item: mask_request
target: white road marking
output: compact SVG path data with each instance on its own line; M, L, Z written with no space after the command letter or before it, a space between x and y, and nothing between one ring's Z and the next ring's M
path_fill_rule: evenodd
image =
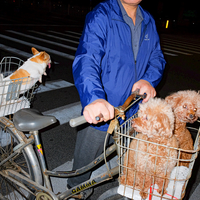
M78 39L78 41L80 37L73 36L68 34L64 34L59 32L53 31L47 31L55 34L58 34L64 36L70 36L71 38Z
M200 44L185 42L186 41L175 40L167 38L162 38L161 41L161 43L168 45L176 46L185 48L187 45L187 49L193 50L197 51L196 50L200 51Z
M169 52L163 52L163 54L171 56L179 56L177 54L167 53Z
M14 54L17 55L18 55L28 58L34 55L29 53L13 48L2 44L0 44L0 49Z
M45 36L46 36L56 39L64 41L69 42L76 44L79 44L79 42L72 40L64 38L63 38L56 36L44 33L43 33L36 31L30 30L28 31L34 33L39 34Z
M172 52L181 54L191 56L189 55L193 55L188 53L187 53L175 50L167 48L162 48L163 51L171 51Z
M15 42L29 46L32 46L38 49L44 50L50 54L51 53L68 59L74 60L75 56L58 51L54 50L53 50L49 48L44 47L39 45L33 44L35 43L26 42L22 40L17 39L1 34L0 33L0 38L1 38Z
M40 93L49 91L58 89L62 89L62 88L74 86L75 85L71 83L60 79L61 80L48 81L44 84L46 85L42 85L42 84L38 87L34 93Z
M65 31L66 33L70 33L80 36L83 34L81 33L79 33L71 31Z
M7 30L7 32L13 33L17 35L18 35L32 39L43 42L51 44L57 46L72 50L76 51L77 49L77 48L69 46L70 45L65 45L61 43L54 42L49 40L39 38L39 37L32 36L18 32L17 31Z

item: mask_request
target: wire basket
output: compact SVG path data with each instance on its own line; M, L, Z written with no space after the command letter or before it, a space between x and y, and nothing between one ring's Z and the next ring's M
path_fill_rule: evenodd
M37 79L29 78L31 77L26 77L15 79L10 80L8 77L14 72L22 65L23 65L24 61L16 57L5 57L1 60L0 65L0 117L12 114L19 110L23 108L28 108L30 107L31 99L33 99L33 92L37 85L36 86Z
M117 146L119 154L118 165L119 163L119 184L118 193L131 199L138 200L142 200L141 194L144 193L147 195L146 200L164 200L175 199L182 200L185 194L186 187L191 176L195 160L197 157L199 149L199 137L200 129L192 128L188 127L188 129L196 135L196 139L194 143L194 150L190 151L186 151L182 149L175 148L143 140L137 138L138 133L134 131L131 126L131 122L133 118L137 117L137 115L133 116L120 126L117 130L118 139ZM159 160L162 161L162 165L166 166L163 173L166 174L170 163L175 162L173 166L169 176L163 176L159 175L159 168L158 164ZM191 159L187 160L181 160L179 155L183 152L189 152L192 154ZM171 153L164 157L162 153L155 153L160 151L166 152L170 152L177 151L177 157L175 158L170 157ZM184 166L180 166L182 161L187 161L188 167ZM154 154L147 149L153 146L155 150ZM149 159L153 159L154 166L150 165ZM162 187L158 187L157 182L161 182ZM148 185L150 185L146 191L143 189ZM148 148L142 148L141 144L145 145ZM151 172L152 166L155 173ZM142 161L137 161L142 157ZM141 171L138 169L144 169Z

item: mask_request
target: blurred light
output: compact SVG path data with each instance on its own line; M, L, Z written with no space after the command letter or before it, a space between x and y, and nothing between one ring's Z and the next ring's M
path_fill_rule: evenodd
M169 24L169 20L167 20L166 23L166 30L168 28Z

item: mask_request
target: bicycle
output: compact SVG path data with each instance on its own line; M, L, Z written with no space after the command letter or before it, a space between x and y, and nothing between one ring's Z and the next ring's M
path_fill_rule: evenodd
M117 118L124 118L125 116L124 111L129 108L129 104L133 104L145 97L142 95L138 95L138 91L130 96L122 106L115 108L115 118L111 122L108 130L108 134L113 134L114 144L106 149L104 148L105 151L91 163L84 167L75 171L49 171L47 169L38 130L42 129L53 124L58 120L53 116L44 116L39 111L29 108L19 109L14 115L12 120L4 116L0 118L0 136L5 135L4 141L6 144L0 146L0 199L7 200L21 199L52 200L60 200L67 199L71 197L82 198L80 191L93 187L102 182L110 180L115 176L122 173L123 169L121 164L118 166L108 170L107 172L103 173L59 194L55 194L52 190L51 182L49 178L50 176L67 178L81 174L96 167L100 163L104 161L106 162L106 157L117 151L120 159L118 160L122 160L124 150L130 141L130 138L133 138L131 131L131 121L134 116L127 120L119 127ZM114 193L102 195L99 199L110 199L123 198L121 195L116 194L116 189L114 189ZM85 123L84 117L82 117L69 121L72 127ZM198 137L197 139L193 157L191 161L191 170L198 152ZM23 132L29 132L30 134L28 138ZM185 189L189 179L188 177L185 184Z

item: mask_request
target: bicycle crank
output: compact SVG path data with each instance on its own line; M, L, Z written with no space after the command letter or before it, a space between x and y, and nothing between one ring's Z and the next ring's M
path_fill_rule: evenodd
M46 193L42 192L38 192L40 193L37 193L36 198L36 200L53 200L53 198Z

